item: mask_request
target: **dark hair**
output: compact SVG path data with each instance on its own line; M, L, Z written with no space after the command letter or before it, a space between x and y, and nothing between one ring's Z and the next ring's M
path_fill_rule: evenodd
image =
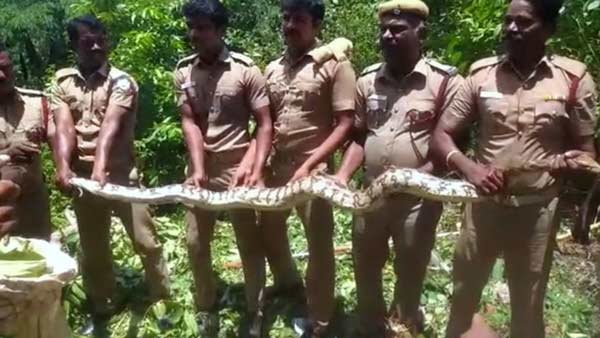
M314 21L320 22L323 21L325 13L325 5L323 0L281 0L280 5L282 10L296 11L299 10L306 10L310 14Z
M191 0L183 5L182 11L184 16L189 19L197 16L201 16L208 17L213 24L218 28L227 26L229 22L229 15L227 10L223 4L218 0Z
M560 14L560 11L563 5L563 0L526 0L533 5L538 15L542 20L544 24L556 25Z
M98 20L95 16L91 15L85 15L83 16L77 17L70 20L67 25L67 32L69 40L72 44L76 42L79 38L79 26L83 25L87 26L91 30L95 32L99 32L106 35L106 29L102 22Z

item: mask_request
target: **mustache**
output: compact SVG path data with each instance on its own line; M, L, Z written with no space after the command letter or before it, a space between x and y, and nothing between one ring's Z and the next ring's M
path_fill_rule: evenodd
M507 40L521 40L523 37L522 33L511 33L509 32L504 34L504 39Z

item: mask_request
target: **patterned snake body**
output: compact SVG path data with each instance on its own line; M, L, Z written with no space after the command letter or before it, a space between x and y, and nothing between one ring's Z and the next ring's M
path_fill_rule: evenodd
M155 188L137 188L108 184L101 188L97 182L81 178L74 178L70 181L74 186L105 198L139 203L156 204L164 204L181 203L211 210L220 210L236 208L247 208L259 210L288 209L299 203L315 198L323 198L342 208L363 212L375 209L387 195L405 193L428 199L447 202L467 202L482 199L473 185L462 180L443 179L411 169L390 169L375 179L366 189L355 191L343 186L327 175L318 173L281 187L274 188L238 187L221 193L180 184L171 185Z
M81 178L72 178L71 183L78 188L108 199L150 204L164 204L181 203L211 210L220 210L236 208L247 208L259 210L289 209L295 205L313 198L324 198L339 207L352 210L359 213L376 209L387 196L395 194L410 194L426 199L444 202L471 202L484 200L490 197L480 195L474 185L463 180L443 179L412 169L403 168L388 170L372 181L366 189L355 191L340 184L331 177L322 173L318 173L278 188L239 187L227 191L217 192L180 184L171 185L155 188L147 188L127 187L110 184L101 187L97 182ZM600 176L600 165L587 155L584 154L572 159L584 170L592 174ZM549 170L553 167L552 162L543 161L539 162L530 162L509 171Z

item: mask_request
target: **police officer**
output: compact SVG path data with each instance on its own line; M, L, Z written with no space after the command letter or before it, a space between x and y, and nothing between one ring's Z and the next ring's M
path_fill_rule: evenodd
M460 237L455 249L454 272L454 291L447 333L447 338L457 338L468 329L480 299L481 293L496 259L500 254L504 257L511 299L511 321L510 336L514 338L544 338L544 300L552 259L556 232L560 222L559 207L559 193L562 183L561 171L581 169L571 158L585 152L596 158L593 139L595 124L595 85L584 64L571 59L546 53L546 42L555 31L562 0L512 0L505 15L503 30L506 44L506 54L481 60L472 65L465 83L443 115L434 133L431 146L441 160L460 172L483 192L496 195L492 201L467 205ZM474 122L479 122L479 131L475 159L468 158L455 146L454 138ZM545 161L553 163L551 170L528 171L514 170L531 161Z
M0 174L2 179L11 181L20 187L21 193L17 199L14 212L15 222L10 233L14 235L50 240L51 228L48 195L43 179L40 154L40 146L46 142L49 111L48 101L42 92L15 87L15 82L12 64L9 54L4 45L0 43L0 155L6 155L10 157L10 162L0 168Z
M231 187L243 185L263 185L263 167L271 145L272 126L265 80L259 69L249 57L229 50L223 40L228 21L227 9L217 0L191 0L182 7L188 28L188 35L196 53L180 61L175 72L178 105L181 111L183 132L190 160L188 184L216 191L223 191ZM216 212L191 207L187 213L187 241L196 290L195 296L200 330L203 337L216 337L218 330L218 311L216 283L211 260L211 243L214 233ZM261 238L254 210L240 210L229 211L233 225L244 271L247 308L248 312L243 321L250 325L243 325L241 335L260 334L260 317L258 313L258 298L265 281L265 262ZM248 130L251 116L256 122L256 137L252 140Z
M57 183L64 189L69 189L69 179L74 175L94 179L102 185L107 182L128 186L139 185L134 163L133 141L136 118L138 87L131 76L109 64L107 59L108 43L104 26L94 16L82 16L70 21L67 28L68 35L78 63L76 67L61 69L56 74L53 89L53 110L56 127L55 150L55 160L57 167ZM92 318L98 335L104 334L104 324L114 309L113 296L116 288L112 266L110 236L111 216L113 212L120 218L132 241L134 249L140 256L146 272L145 277L149 293L147 301L151 302L168 296L169 288L167 267L162 255L162 248L156 237L154 226L147 206L117 201L110 201L86 193L73 199L73 205L77 219L82 249L82 272L91 307Z
M423 56L422 51L425 23L430 10L421 0L393 0L380 4L379 9L379 42L385 62L372 65L364 70L357 82L355 130L353 134L354 141L347 151L341 167L336 176L345 185L364 160L366 185L390 167L416 168L431 173L434 167L428 156L430 137L441 111L452 99L463 80L454 67L444 65ZM405 194L388 197L381 209L361 215L354 215L353 250L358 301L359 333L360 337L384 337L391 328L387 324L387 316L405 325L415 335L423 331L423 315L418 309L424 277L434 243L436 226L442 211L442 203L428 201ZM396 277L394 296L390 312L386 310L382 287L382 269L388 257L388 240L391 236L394 244L394 266Z
M316 57L315 52L320 43L317 39L325 11L323 0L282 0L281 4L283 37L287 48L282 57L270 63L265 70L275 130L272 155L270 159L270 171L267 177L267 186L276 187L307 176L315 169L326 169L333 153L346 139L353 122L355 74L349 61L334 57L323 60ZM335 268L333 252L333 216L330 204L323 199L316 199L296 206L304 227L308 243L309 259L306 280L309 322L304 337L317 337L326 333L334 308L334 278ZM292 289L302 284L291 256L287 234L286 220L290 214L290 210L261 213L261 223L266 253L278 290Z

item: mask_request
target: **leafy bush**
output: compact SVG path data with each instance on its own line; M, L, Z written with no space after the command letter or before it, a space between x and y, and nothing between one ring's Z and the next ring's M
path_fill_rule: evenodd
M136 146L146 185L159 185L182 180L186 158L172 84L172 72L178 60L191 53L185 38L185 26L179 10L183 0L1 0L0 23L0 37L8 42L19 76L19 84L40 89L56 69L73 63L64 32L66 20L77 15L95 13L107 24L113 48L111 59L114 65L132 74L140 85L140 104ZM464 73L473 61L499 51L501 22L506 4L506 0L428 0L432 13L428 23L428 37L425 49L427 54L458 67ZM132 336L155 337L191 337L196 331L190 290L192 284L184 244L182 219L178 213L168 213L168 217L158 218L159 234L164 245L173 278L174 299L137 316L127 313L116 318L113 327L116 337L124 337L133 325ZM249 55L262 67L280 55L283 47L279 33L280 17L277 0L222 0L231 9L232 17L226 40L233 49ZM322 39L328 41L341 35L354 41L353 62L358 74L364 68L380 59L377 46L376 2L365 0L329 0ZM586 62L593 75L600 78L600 0L568 0L566 4L558 33L551 43L551 50ZM575 336L579 333L591 335L593 304L591 291L579 292L570 285L571 265L561 266L553 274L549 290L548 318L555 337ZM437 244L438 268L427 279L423 299L432 332L442 332L446 319L451 285L449 272L452 240L442 240ZM224 311L222 336L234 336L239 314L234 310L242 307L243 299L240 289L230 286L242 282L241 271L222 269L222 263L232 259L236 252L230 227L219 226L214 247L215 264L232 298ZM117 226L114 246L116 263L119 267L119 284L130 296L140 293L140 261L134 256L123 231ZM344 256L338 261L337 286L340 313L350 315L355 302L351 257ZM508 313L507 305L498 303L493 289L487 288L483 303L493 324L505 333ZM71 323L75 328L82 324L84 296L80 282L70 286L66 296ZM351 238L350 214L337 211L336 216L336 244L347 244ZM63 212L69 201L52 188L53 222L63 224ZM295 217L290 222L290 236L294 251L303 251L306 245L298 221ZM291 332L286 318L279 317L272 331L272 336L289 337ZM154 320L165 314L175 323L175 329L163 333ZM458 220L453 212L446 212L443 229L451 229ZM54 173L49 157L46 152L44 170L48 179ZM69 252L76 254L78 246L76 236L68 239ZM501 265L495 269L492 285L500 280L503 271ZM391 285L392 271L389 265L385 271L386 285ZM386 299L391 297L391 289L386 287Z

